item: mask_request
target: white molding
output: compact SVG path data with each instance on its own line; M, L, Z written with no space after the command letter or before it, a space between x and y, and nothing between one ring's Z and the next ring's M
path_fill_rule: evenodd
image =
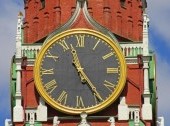
M140 119L139 112L140 110L139 109L135 109L134 112L134 122L135 126L140 126Z
M129 106L129 119L131 120L135 120L138 121L134 118L137 118L135 117L135 113L137 110L140 114L140 106L130 106L129 104L128 108Z
M157 126L164 126L164 117L158 117L157 120Z
M126 64L138 64L138 60L136 56L135 58L133 57L129 58L131 57L129 57L124 58L126 59Z
M148 35L149 37L148 33L149 23L149 18L147 14L145 12L143 15L143 54L144 56L148 56L149 54L149 38Z
M43 45L33 45L35 44L31 45L27 45L26 44L22 45L21 49L21 53L22 57L27 57L29 59L36 59L37 56L39 51L40 51L40 50L42 46Z
M127 104L126 103L126 98L124 97L120 97L120 104L118 106L118 120L129 120L129 109Z
M13 126L11 120L12 119L5 119L5 126Z
M59 126L60 122L58 116L54 116L53 121L53 126Z
M18 15L17 29L16 40L16 92L15 96L16 100L16 104L14 108L13 109L13 121L16 122L23 122L24 118L24 114L23 116L24 113L23 108L21 103L22 99L21 88L21 57L22 59L21 52L22 35L21 37L22 30L21 27L22 29L22 14L21 11Z
M142 119L145 120L152 120L153 116L152 118L152 105L150 104L146 104L145 102L142 106Z
M152 120L153 116L152 118L153 114L152 116L152 106L150 102L150 96L151 98L149 87L149 63L146 59L146 61L144 61L144 67L143 65L144 71L144 90L143 94L144 102L142 106L142 116L143 120Z
M21 51L22 37L22 30L23 20L22 22L23 18L21 11L18 15L17 27L16 40L16 58L21 58Z
M143 53L143 48L144 50L143 43L141 42L129 42L125 43L120 43L120 45L122 49L122 51L125 57L136 57L138 55L142 55Z
M87 120L87 115L88 117L87 113L83 112L80 114L81 119L80 123L76 126L91 126L91 125Z
M115 126L115 118L113 117L111 117L107 120L110 124L110 126Z
M36 110L37 116L37 121L47 121L47 115L48 117L47 113L48 115L47 109L47 105L46 107L45 103L41 97L39 99L39 106L37 108L37 112Z

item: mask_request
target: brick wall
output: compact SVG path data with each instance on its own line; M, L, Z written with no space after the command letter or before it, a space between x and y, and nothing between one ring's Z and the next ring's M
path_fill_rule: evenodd
M114 33L120 36L121 37L135 41L140 41L142 38L142 5L140 0L106 0L88 0L88 8L89 12L94 19L101 24L112 31ZM25 43L33 43L45 37L53 31L58 28L69 20L75 9L76 4L76 0L52 0L48 1L46 0L45 7L43 7L41 1L39 0L28 0L25 4L25 12L24 33L24 39ZM81 27L85 27L87 26L83 26Z

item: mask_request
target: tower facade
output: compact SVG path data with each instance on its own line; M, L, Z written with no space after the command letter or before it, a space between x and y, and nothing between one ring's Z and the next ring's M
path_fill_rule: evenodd
M146 13L146 0L118 0L114 1L110 0L54 0L49 1L43 0L24 0L25 10L25 17L19 12L18 19L16 41L16 55L12 58L11 69L11 99L12 121L14 126L75 126L73 125L85 126L89 125L94 126L155 126L157 118L157 102L155 70L155 55L149 50L148 43L148 33L149 19ZM70 82L82 84L79 86L67 86ZM102 49L97 51L98 47ZM58 92L59 88L61 92Z

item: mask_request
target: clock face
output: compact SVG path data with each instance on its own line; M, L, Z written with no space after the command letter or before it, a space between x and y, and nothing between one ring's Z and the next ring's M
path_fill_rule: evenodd
M72 29L55 36L48 41L42 48L36 61L35 64L34 74L35 84L40 95L44 98L46 102L54 108L65 113L72 114L79 114L82 112L90 113L94 113L103 109L108 106L115 101L120 94L124 86L126 78L126 67L124 58L121 52L116 43L111 40L111 39L100 33L92 30L84 29Z

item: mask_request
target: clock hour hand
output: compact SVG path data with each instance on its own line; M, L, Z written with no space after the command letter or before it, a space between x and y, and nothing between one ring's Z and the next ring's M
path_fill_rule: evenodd
M82 82L85 83L86 81L84 77L80 74L80 71L84 69L82 68L77 54L76 51L72 45L71 43L71 52L73 56L73 64L75 65L76 69L78 72Z

